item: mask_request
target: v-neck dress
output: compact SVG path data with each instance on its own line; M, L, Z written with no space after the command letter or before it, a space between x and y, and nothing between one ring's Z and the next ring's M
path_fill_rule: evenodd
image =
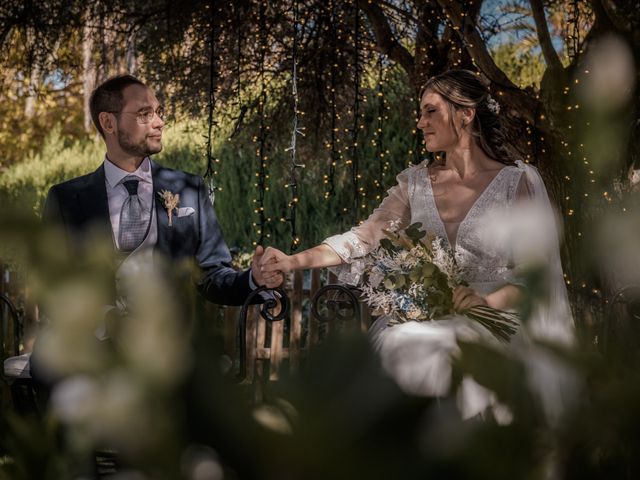
M375 248L383 237L382 229L389 228L392 221L402 228L419 221L426 234L444 239L454 253L457 262L464 270L464 279L482 294L491 293L507 283L519 283L511 251L499 248L483 240L486 216L495 210L507 208L516 201L518 187L523 171L519 166L504 166L476 200L458 227L454 245L451 244L435 203L427 161L402 171L397 177L397 184L391 188L380 206L360 225L343 234L333 236L324 240L348 265L338 270L340 280L356 286L363 271L357 260Z
M485 216L495 210L507 208L515 202L519 183L524 170L517 166L504 166L477 199L460 224L453 245L448 240L447 233L436 206L426 161L400 172L397 178L397 184L389 190L387 197L365 222L345 233L327 238L324 243L332 247L346 263L338 269L340 281L356 285L360 279L363 269L358 259L376 247L383 236L382 230L394 222L401 228L420 221L426 234L446 239L464 273L463 278L479 293L486 295L509 283L519 284L511 250L483 241L483 228L486 228ZM456 339L496 341L491 334L479 324L461 316L450 315L433 322L410 322L388 327L386 317L379 318L369 332L375 348L379 353L384 367L406 392L422 395L444 395L449 389L451 378L451 357L457 349ZM469 410L475 413L490 404L488 394L467 395L476 405ZM480 388L476 383L471 390Z
M439 211L433 190L433 184L431 175L427 174L428 189L431 193L427 193L427 198L430 194L433 203L432 207L436 213L435 217L437 217L436 224L439 220L442 225L444 234L444 239L449 249L453 249L458 242L458 233L461 226L465 224L470 215L473 215L476 209L478 204L482 202L485 195L490 195L493 189L494 183L498 182L503 172L508 167L502 167L494 176L487 186L479 194L463 218L461 222L446 222L442 220L442 216ZM456 225L455 233L452 240L447 227L451 225Z

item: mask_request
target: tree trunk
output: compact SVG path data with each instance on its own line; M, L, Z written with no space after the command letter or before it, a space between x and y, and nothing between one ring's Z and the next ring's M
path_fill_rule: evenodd
M27 120L32 120L35 116L38 93L41 73L41 67L39 62L36 62L32 67L28 86L28 90L25 104L24 115Z
M32 64L30 73L24 110L24 115L27 120L31 120L35 117L37 99L41 73L41 62L37 55L36 55ZM27 44L30 45L35 42L35 32L33 27L28 28L26 33L27 37Z
M94 34L92 27L87 25L90 20L90 15L88 11L85 20L85 24L83 28L82 42L83 64L83 91L84 123L84 128L87 133L91 132L92 121L89 104L91 95L96 83L96 68L93 56Z
M127 36L127 41L125 54L126 66L127 71L131 74L135 75L137 68L136 37L135 32L130 32Z

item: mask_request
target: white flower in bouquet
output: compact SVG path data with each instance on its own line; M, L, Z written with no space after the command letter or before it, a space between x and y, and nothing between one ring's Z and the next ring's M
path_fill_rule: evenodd
M384 278L384 274L379 270L377 269L373 269L369 276L369 282L372 288L374 288L378 287L381 282L382 282Z

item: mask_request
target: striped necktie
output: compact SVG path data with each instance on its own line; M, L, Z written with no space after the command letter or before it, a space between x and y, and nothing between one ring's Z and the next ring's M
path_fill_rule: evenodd
M134 176L126 176L122 183L128 192L128 196L124 202L120 213L119 230L119 250L126 252L130 252L136 249L143 241L148 228L148 215L138 195L138 189L139 179Z

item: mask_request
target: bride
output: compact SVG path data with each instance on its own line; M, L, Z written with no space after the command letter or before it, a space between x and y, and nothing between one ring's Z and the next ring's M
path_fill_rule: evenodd
M522 274L531 253L547 267L548 298L540 303L527 323L528 334L570 344L573 336L573 325L561 268L554 218L544 185L536 169L521 162L514 162L505 150L499 115L499 105L476 74L466 70L452 70L430 79L422 89L418 127L423 133L427 151L440 153L444 161L430 163L426 161L406 169L397 176L397 183L365 222L345 233L327 238L322 244L291 256L273 248L267 248L261 264L266 286L275 286L277 273L301 269L340 266L342 279L356 284L358 277L357 259L377 247L385 229L393 222L402 228L419 221L428 234L441 237L453 253L458 264L465 270L468 287L458 287L453 294L454 310L461 313L474 306L485 305L503 310L513 310L526 293ZM457 350L456 339L493 342L491 334L480 325L461 315L449 315L434 322L410 322L387 327L387 317L378 318L369 333L386 370L406 392L422 395L445 395L451 384L451 357ZM517 209L526 203L541 207L548 222L527 227ZM520 248L519 239L531 246L531 233L538 237L542 228L548 240L538 242L531 249ZM478 413L489 403L479 401L470 414ZM477 384L466 383L471 390L481 389Z

